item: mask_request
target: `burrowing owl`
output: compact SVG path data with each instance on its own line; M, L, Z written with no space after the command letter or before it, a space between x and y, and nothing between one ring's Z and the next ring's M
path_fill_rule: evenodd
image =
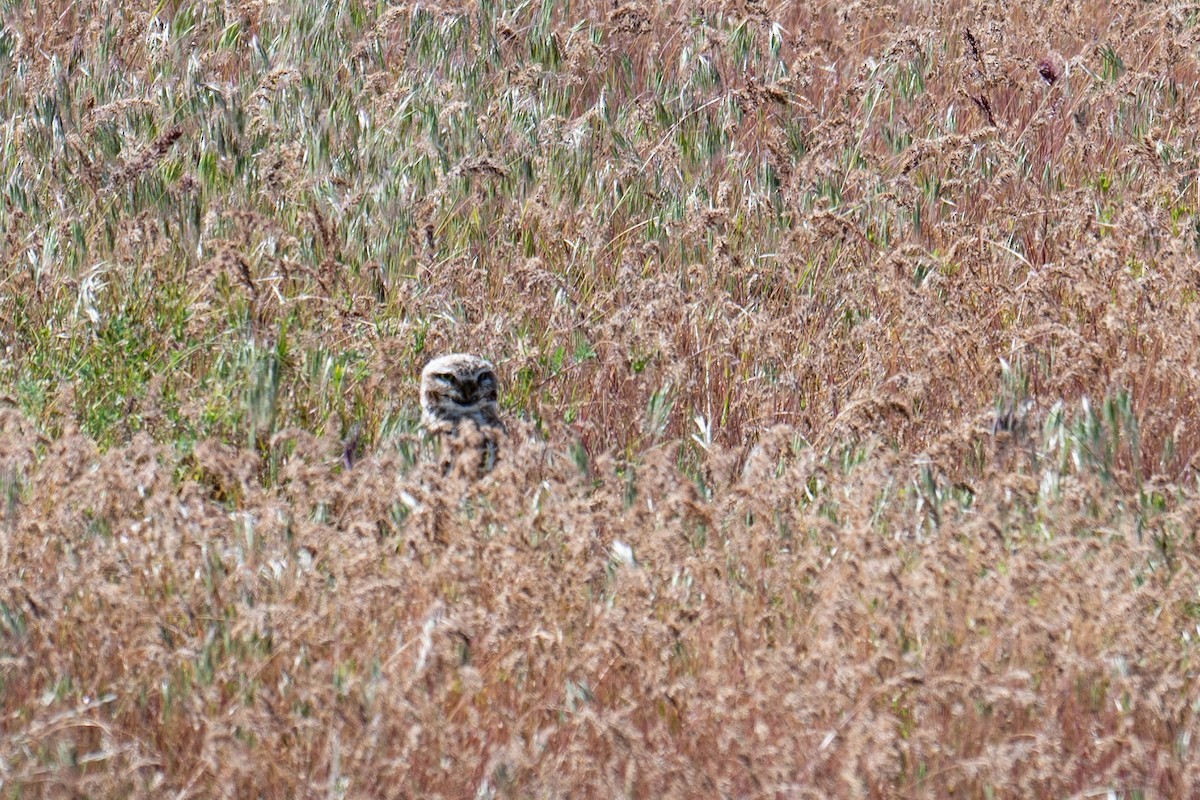
M438 357L429 362L423 370L420 392L420 402L422 409L422 425L432 434L455 433L463 420L472 420L481 431L503 428L499 415L498 396L498 383L493 365L482 357L472 354L455 353Z

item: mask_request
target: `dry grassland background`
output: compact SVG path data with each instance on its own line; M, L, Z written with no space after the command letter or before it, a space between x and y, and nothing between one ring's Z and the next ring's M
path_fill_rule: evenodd
M1199 353L1200 297L1200 8L1177 2L440 3L0 0L0 795L7 797L732 797L1200 797ZM439 472L417 430L416 377L428 357L467 348L497 361L511 434L497 469L478 481Z

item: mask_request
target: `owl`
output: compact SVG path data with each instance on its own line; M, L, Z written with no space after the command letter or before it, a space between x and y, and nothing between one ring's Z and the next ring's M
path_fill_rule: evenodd
M496 461L498 436L506 430L499 415L498 382L493 365L485 359L475 354L455 353L438 357L429 362L423 370L420 391L420 403L422 410L422 425L429 434L443 440L462 434L463 439L477 439L481 448L484 468L489 469ZM465 420L474 424L464 431L462 424Z

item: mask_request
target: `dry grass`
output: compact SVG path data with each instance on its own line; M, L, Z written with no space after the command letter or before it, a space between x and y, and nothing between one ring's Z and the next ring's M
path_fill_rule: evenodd
M1200 17L1186 5L1080 2L1014 9L994 4L565 4L167 3L137 8L102 0L0 1L0 786L3 796L340 797L1186 797L1200 795L1197 553L1200 248ZM431 354L469 347L493 357L505 377L512 435L497 469L477 482L442 474L417 436L416 376Z

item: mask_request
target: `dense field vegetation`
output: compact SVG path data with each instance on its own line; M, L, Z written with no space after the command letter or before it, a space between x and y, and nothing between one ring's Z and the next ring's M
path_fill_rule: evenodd
M1200 481L1200 207L1200 12L1180 3L592 2L369 3L356 0L120 3L109 0L0 0L0 795L7 797L1186 797L1200 795ZM418 432L417 377L425 360L448 350L477 350L498 363L512 436L496 469L479 480L437 470Z

